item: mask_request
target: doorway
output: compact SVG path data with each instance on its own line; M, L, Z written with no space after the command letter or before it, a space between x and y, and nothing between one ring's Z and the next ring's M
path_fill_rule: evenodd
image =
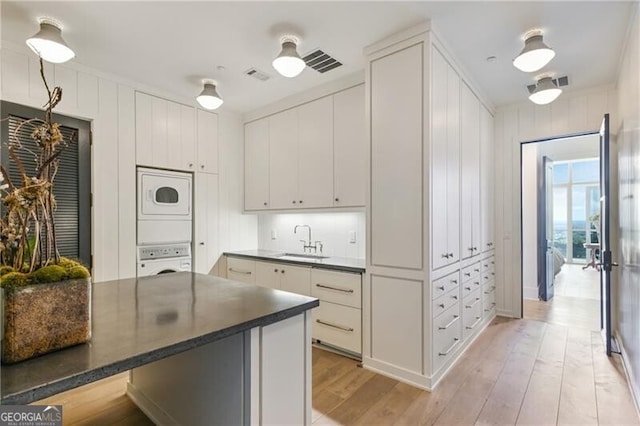
M599 246L600 176L600 142L598 133L559 138L522 144L522 246L523 314L525 318L542 320L547 322L596 330L600 330L600 275L597 265L600 260Z

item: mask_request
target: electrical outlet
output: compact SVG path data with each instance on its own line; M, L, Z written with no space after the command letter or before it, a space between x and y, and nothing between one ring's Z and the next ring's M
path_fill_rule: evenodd
M356 232L354 231L349 231L348 236L349 236L348 239L349 243L354 244L356 243Z
M274 229L272 229L271 232L271 238L272 240L276 240L277 238L277 231Z

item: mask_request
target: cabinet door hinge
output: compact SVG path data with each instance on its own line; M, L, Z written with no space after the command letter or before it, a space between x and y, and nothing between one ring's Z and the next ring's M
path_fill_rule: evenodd
M91 147L93 144L93 133L91 129L89 132L89 141Z

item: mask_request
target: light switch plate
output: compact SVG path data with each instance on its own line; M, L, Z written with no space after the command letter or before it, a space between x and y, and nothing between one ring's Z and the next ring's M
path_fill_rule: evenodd
M354 231L349 231L348 236L349 234L349 243L354 244L356 243L356 232Z

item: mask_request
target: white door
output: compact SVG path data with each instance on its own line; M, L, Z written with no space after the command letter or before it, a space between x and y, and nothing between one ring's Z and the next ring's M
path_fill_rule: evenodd
M461 216L461 257L465 259L479 253L479 193L479 103L472 91L466 84L461 84L461 145L462 149L461 158L462 173Z
M268 119L261 119L245 125L245 210L257 210L269 208L269 126Z
M218 175L205 173L196 173L195 224L195 233L194 237L195 245L195 271L201 273L208 274L216 264L219 256L218 247L218 225L219 221L218 206Z
M311 296L311 269L309 268L286 265L281 265L280 289L286 291L307 296Z
M289 209L298 207L298 128L297 109L291 109L269 117L269 141L270 145L269 156L269 180L270 208L275 209Z
M480 155L481 159L480 166L480 177L481 187L480 191L481 217L481 251L488 251L494 249L493 234L493 117L483 105L481 108L481 118L480 122L481 126Z
M447 199L447 240L449 259L448 257L449 264L460 260L460 169L460 77L451 65L447 63Z

